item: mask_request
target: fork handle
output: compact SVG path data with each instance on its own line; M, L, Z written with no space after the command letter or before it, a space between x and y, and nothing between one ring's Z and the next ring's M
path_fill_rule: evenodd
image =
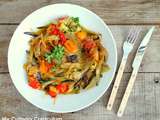
M119 108L117 114L118 117L121 117L123 114L126 106L131 92L134 85L134 84L138 71L137 69L134 69L131 76L126 89L124 94Z
M108 104L107 105L107 109L110 110L112 109L114 101L115 101L115 98L119 87L120 83L123 73L127 59L127 56L123 56L119 69L114 83L111 94L109 100Z

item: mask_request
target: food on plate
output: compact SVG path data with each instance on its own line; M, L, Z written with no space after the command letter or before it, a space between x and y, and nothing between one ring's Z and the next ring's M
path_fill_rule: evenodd
M108 55L106 50L101 43L101 35L95 32L93 32L81 26L78 17L73 17L65 16L55 20L51 23L45 26L38 27L36 32L25 32L25 34L33 36L29 42L30 49L26 51L27 55L27 60L25 64L24 63L24 68L26 71L28 79L28 85L33 88L43 90L47 93L53 98L60 94L72 94L79 93L83 89L88 89L98 85L99 80L103 73L108 71L109 67L106 63Z

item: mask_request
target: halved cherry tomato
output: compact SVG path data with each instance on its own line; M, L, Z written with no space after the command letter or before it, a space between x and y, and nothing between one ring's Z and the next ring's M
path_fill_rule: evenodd
M59 31L56 27L54 30L53 28L52 34L54 35L58 35L59 33Z
M94 41L92 40L86 40L83 45L83 48L89 50L92 48L96 47L96 45Z
M41 85L37 79L32 76L30 76L29 79L29 86L30 86L35 89L41 88L40 87Z
M48 94L52 97L56 97L58 92L56 88L53 86L49 86L49 89Z
M48 94L52 97L56 97L57 95L57 93L53 91L48 91Z
M57 85L56 87L58 91L58 92L63 94L63 93L67 92L67 91L69 88L68 84L64 83Z
M55 24L53 24L49 25L49 27L47 28L47 32L48 34L57 35L59 34L59 30L56 26Z
M66 43L66 38L63 32L60 32L59 35L60 41L59 41L61 45L64 45L65 41Z
M47 27L47 32L48 34L52 34L53 30L57 27L56 26L55 24L50 24L48 28Z

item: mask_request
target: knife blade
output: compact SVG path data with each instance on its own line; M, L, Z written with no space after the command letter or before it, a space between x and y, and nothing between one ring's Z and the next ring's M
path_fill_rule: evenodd
M152 27L151 27L143 39L138 49L137 48L137 52L134 59L132 66L133 69L138 69L142 61L145 51L146 47L147 49L147 44L149 43L151 36L155 28L154 26Z

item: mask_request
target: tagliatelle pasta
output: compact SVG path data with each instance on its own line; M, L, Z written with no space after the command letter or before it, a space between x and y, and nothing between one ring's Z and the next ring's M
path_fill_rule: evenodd
M91 31L81 26L78 17L73 17L65 16L55 20L50 24L42 27L38 27L38 31L34 32L26 32L24 33L33 36L29 43L30 48L27 52L27 61L24 65L27 75L28 79L28 83L32 88L46 91L51 97L55 97L59 94L72 94L79 93L81 89L88 89L98 85L100 78L104 72L110 70L106 63L108 55L106 49L102 46L101 41L101 35L97 33Z

